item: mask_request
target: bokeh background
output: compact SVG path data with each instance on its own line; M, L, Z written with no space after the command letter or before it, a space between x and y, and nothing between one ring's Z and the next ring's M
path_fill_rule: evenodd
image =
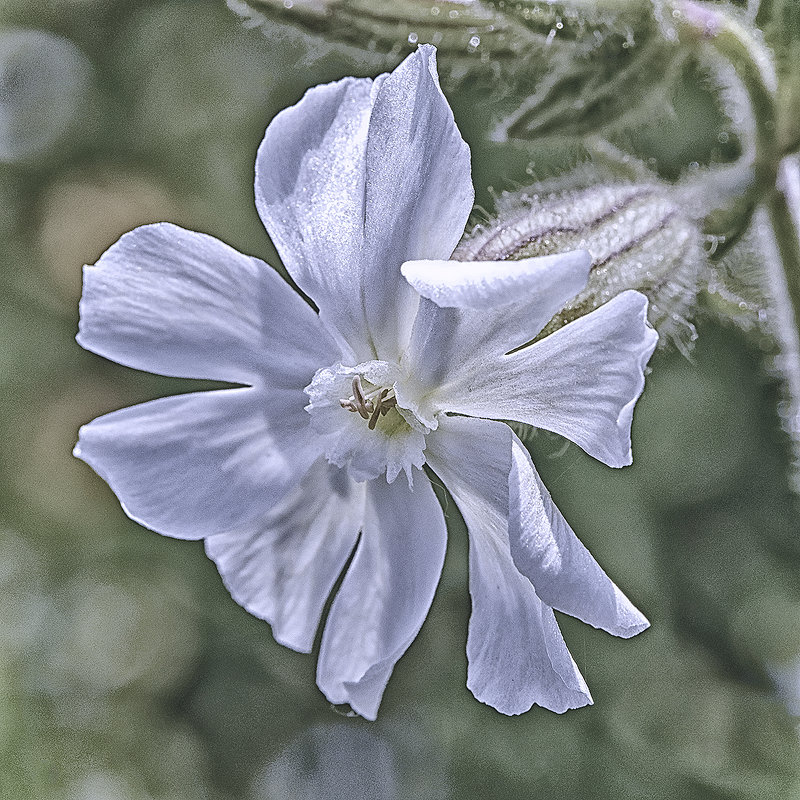
M269 119L313 85L349 74L373 74L397 62L399 54L367 56L283 26L249 29L219 0L0 0L0 715L0 799L9 800L259 800L289 798L465 798L764 799L800 798L800 555L796 503L786 487L789 446L778 425L779 386L764 368L765 341L700 313L690 359L672 347L658 351L634 423L634 467L611 471L553 436L539 435L530 443L538 466L557 503L592 552L651 620L651 630L625 642L561 616L565 636L597 703L561 717L540 709L509 719L474 701L465 686L468 601L466 534L452 502L446 506L452 536L441 586L423 631L394 671L377 722L368 723L331 707L314 686L314 658L290 652L272 641L269 627L234 605L199 543L173 542L130 523L103 482L70 454L79 426L104 411L188 389L190 385L131 371L84 352L75 343L81 264L93 262L120 234L141 223L165 219L212 234L245 252L279 263L253 207L254 153ZM681 174L689 161L723 159L729 138L709 89L687 66L669 99L670 114L636 139L637 152L667 179ZM491 211L494 192L519 187L548 165L545 149L533 159L531 145L491 143L486 122L492 87L463 81L444 82L462 132L472 146L478 203Z

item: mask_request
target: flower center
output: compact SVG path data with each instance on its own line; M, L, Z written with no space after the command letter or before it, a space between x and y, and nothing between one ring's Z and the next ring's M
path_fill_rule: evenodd
M424 463L425 435L429 430L409 409L399 405L397 383L403 376L398 365L380 361L371 361L352 366L340 363L318 370L305 392L310 401L306 408L312 419L312 426L321 437L325 455L329 462L348 471L355 480L370 480L384 473L389 482L393 481L399 472L404 471L411 481L412 468L421 468Z
M368 428L373 431L380 416L385 414L397 404L394 388L380 388L367 394L364 393L360 375L356 374L352 381L352 395L348 398L339 399L341 407L351 412L358 413L363 419L368 420Z

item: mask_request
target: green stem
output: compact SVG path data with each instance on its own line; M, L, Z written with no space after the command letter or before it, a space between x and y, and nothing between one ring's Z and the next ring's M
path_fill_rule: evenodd
M755 123L753 165L755 179L752 193L758 197L774 188L780 154L776 141L777 119L777 79L771 54L762 41L756 38L751 30L720 7L689 0L677 0L672 5L678 13L678 31L682 41L708 44L724 59L733 66L749 98Z
M783 270L785 285L785 292L789 300L795 330L800 328L800 159L794 155L783 159L780 165L777 188L772 192L767 205Z
M787 156L780 164L777 187L768 199L764 223L769 229L769 239L764 241L764 267L768 291L772 300L770 328L777 338L780 350L775 365L784 382L784 403L781 412L782 423L792 442L793 448L793 470L790 476L793 489L800 494L800 334L797 327L800 322L800 158Z

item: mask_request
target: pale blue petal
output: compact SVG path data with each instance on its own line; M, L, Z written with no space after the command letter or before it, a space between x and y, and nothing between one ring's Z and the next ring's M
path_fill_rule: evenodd
M537 473L527 450L510 429L513 462L509 481L510 497L509 520L509 534L512 556L519 571L530 579L542 601L557 610L574 616L591 625L623 638L634 636L649 627L649 623L609 578L575 534L559 511ZM486 457L493 457L487 446Z
M235 601L252 614L271 623L275 640L297 651L310 652L322 612L329 595L355 545L364 517L364 485L351 481L346 473L320 459L315 463L297 486L262 519L256 520L247 528L213 535L205 540L206 552L216 563L225 584Z
M420 475L412 490L405 480L388 484L380 478L367 484L366 512L362 534L355 555L334 601L324 630L317 672L318 686L332 703L348 703L356 712L369 719L374 719L393 667L415 638L429 610L441 572L446 546L446 530L443 514L429 482Z
M402 274L420 295L434 302L436 306L485 310L508 306L519 301L521 297L551 297L555 291L560 293L565 289L574 297L587 283L591 264L591 257L587 250L577 250L568 252L526 259L494 262L467 262L424 260L407 262L400 267Z
M428 402L437 408L471 416L516 420L558 433L582 447L588 454L610 466L621 467L632 462L630 431L634 406L644 387L644 369L657 343L657 334L647 323L647 298L638 292L627 290L599 308L530 346L505 356L483 362L482 369L459 375L432 394Z
M400 270L402 262L420 259L448 259L461 238L474 201L470 164L470 151L456 127L452 112L439 86L435 48L424 44L383 81L375 97L367 145L367 170L365 224L365 279L374 281L373 298L367 308L369 326L376 341L399 340L398 358L408 340L417 299L407 300ZM393 273L391 282L374 280L388 266Z
M101 256L96 265L85 267L78 341L83 347L126 366L175 377L200 378L298 388L305 386L319 366L341 356L314 312L271 267L257 259L242 254L217 239L163 222L138 228L126 234Z
M349 347L356 362L374 359L397 360L408 338L418 298L399 273L402 262L422 258L448 258L461 236L473 201L468 150L459 133L436 77L434 48L423 46L389 75L375 80L349 79L311 89L299 103L277 115L266 131L256 162L256 200L259 213L286 266L299 286L317 303L323 320Z
M477 699L505 714L522 714L536 704L559 713L592 703L589 691L563 640L551 608L542 602L530 581L517 570L511 555L508 529L509 501L508 480L512 466L510 429L501 422L453 417L441 419L438 430L428 435L428 462L451 493L467 525L470 542L469 570L472 605L467 646L469 664L468 686Z
M589 266L581 251L560 256L513 262L452 262L426 274L425 269L429 262L408 262L402 268L427 295L420 301L404 363L413 385L410 394L417 398L424 398L422 414L429 421L441 408L440 397L446 397L448 384L467 385L476 374L494 366L503 354L532 340L555 314L586 285ZM459 299L468 305L485 304L484 308L441 307L433 301L452 303ZM524 288L510 303L508 291L521 283Z
M82 427L74 454L88 463L111 486L129 517L159 533L183 539L197 539L241 526L264 515L298 481L320 454L319 438L311 433L302 390L276 390L268 392L252 387L182 395L160 399L107 414Z
M356 360L373 358L361 304L362 273L359 262L363 239L366 140L371 110L371 80L347 78L338 82L311 88L299 103L280 112L269 125L257 154L255 185L257 209L286 268L302 290L312 298L320 309L323 320Z

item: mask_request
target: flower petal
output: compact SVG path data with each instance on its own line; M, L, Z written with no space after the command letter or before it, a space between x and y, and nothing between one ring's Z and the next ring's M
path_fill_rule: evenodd
M397 361L408 340L417 298L407 305L411 313L395 331L390 328L398 317L396 299L405 297L405 282L399 270L403 262L418 259L447 259L461 238L474 201L470 167L470 152L456 126L452 112L440 88L436 68L436 50L431 45L423 45L383 81L376 95L368 135L365 223L365 277L377 276L388 269L393 273L391 281L377 279L367 311L371 333L376 340L397 336L402 348L393 354Z
M197 539L241 526L265 514L307 470L320 454L318 437L312 436L302 390L276 390L265 392L254 387L196 393L164 398L107 414L82 427L74 454L88 463L112 488L130 518L164 535L187 539Z
M649 627L649 623L609 578L574 533L556 506L536 471L527 449L511 431L512 463L510 478L509 536L512 556L519 571L531 581L543 602L557 610L574 616L595 627L624 638L632 637Z
M487 310L506 306L519 301L521 295L550 297L556 291L561 292L564 280L568 282L570 296L574 296L586 285L591 265L591 257L587 250L577 250L569 252L525 259L494 262L467 262L423 260L405 262L401 268L402 274L415 290L438 306Z
M418 480L412 490L404 480L388 485L382 478L368 483L365 520L361 538L351 565L333 602L323 635L317 674L318 686L332 703L349 703L356 712L369 719L375 719L382 695L394 666L416 636L429 610L441 572L446 546L446 529L442 512L428 480Z
M508 480L511 467L511 430L502 423L484 420L446 417L428 438L428 463L446 484L466 522L470 540L470 591L472 603L467 649L469 663L468 686L477 699L505 714L521 714L536 704L559 713L592 703L590 693L566 647L551 608L541 601L530 581L517 570L511 555L508 532L509 499Z
M324 605L356 543L364 512L364 485L352 482L344 472L319 459L297 486L261 520L255 520L249 528L212 535L205 540L206 554L215 561L225 584L235 601L252 614L271 623L276 641L301 652L310 652Z
M454 299L453 292L485 292L486 309L441 307L426 296L420 300L409 347L404 359L405 370L410 377L408 396L402 395L402 401L419 413L429 426L435 427L434 415L443 408L438 401L439 388L452 383L458 386L495 365L503 354L532 340L558 311L585 286L589 267L581 250L561 256L513 262L478 262L473 271L471 263L450 262L452 267L443 267L437 280L447 277L452 280L452 289L434 284L432 276L428 278L432 295L441 290L440 300ZM416 273L422 276L425 262L410 262L403 265L404 274L414 279L417 289ZM525 287L512 302L506 303L508 287L516 286L517 278ZM463 267L467 267L466 280L460 284L457 272ZM462 298L477 304L481 296L471 298L462 294ZM494 275L491 281L483 275ZM490 307L498 301L500 307Z
M78 342L87 349L127 366L173 377L201 378L302 388L320 365L341 356L314 312L271 267L258 259L243 255L217 239L166 223L142 226L126 234L102 255L96 265L85 267Z
M360 285L362 277L358 262L363 239L366 140L371 110L371 79L347 79L310 89L299 103L280 112L269 125L258 151L255 168L256 207L286 268L302 290L312 298L320 309L320 316L338 338L355 352L361 352L368 345L363 339L364 324Z
M470 374L461 374L427 400L431 405L448 411L474 416L515 420L559 433L582 447L588 454L615 468L632 463L630 431L634 406L644 387L644 368L657 343L657 334L647 323L647 298L636 291L625 291L594 311L578 319L528 347L484 363L483 368Z
M434 47L422 46L389 75L370 80L349 79L311 89L298 104L278 114L267 129L256 161L256 200L259 213L290 273L299 285L319 306L321 318L350 348L356 361L379 359L397 361L409 333L418 298L399 273L402 262L419 258L448 258L461 236L473 201L468 150L459 133L436 77Z

